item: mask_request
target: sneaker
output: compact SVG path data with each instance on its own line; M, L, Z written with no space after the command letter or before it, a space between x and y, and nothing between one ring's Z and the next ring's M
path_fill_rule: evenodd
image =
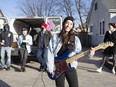
M21 67L21 72L26 72L26 69L23 67Z
M112 72L114 75L116 72L115 73L115 68L114 69L113 67Z
M102 72L102 69L100 68L96 70L99 74L100 73Z
M38 70L39 71L41 71L39 72L43 71L43 68L40 66Z

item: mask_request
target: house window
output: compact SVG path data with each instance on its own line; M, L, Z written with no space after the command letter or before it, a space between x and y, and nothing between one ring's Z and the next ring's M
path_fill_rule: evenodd
M91 25L88 30L88 35L92 35L93 33L93 26Z
M92 32L93 26L90 27L90 32Z
M104 35L105 33L105 21L101 21L100 24L100 35Z
M97 10L97 1L95 4L95 10Z

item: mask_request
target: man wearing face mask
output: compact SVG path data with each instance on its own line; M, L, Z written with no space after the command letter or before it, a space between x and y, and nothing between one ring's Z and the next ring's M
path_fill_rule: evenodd
M21 70L20 68L21 72L26 72L26 70L25 66L28 58L28 54L31 53L32 50L31 47L33 43L32 41L32 37L28 34L28 28L22 28L22 34L19 36L18 40L17 44L18 42L19 54L19 55L21 59L20 63L21 61Z
M46 50L47 49L51 36L52 36L50 31L47 30L47 24L43 23L41 27L41 30L38 34L37 40L37 44L38 48L37 57L39 61L40 65L39 71L46 71L46 56L45 58Z
M10 70L11 62L11 50L13 42L13 36L12 32L9 31L10 29L9 25L7 24L4 25L4 30L1 35L2 39L1 46L2 44L1 51L1 66L0 70L7 69L5 70ZM5 52L6 54L6 56L5 56ZM7 57L8 58L4 58L6 57ZM6 63L5 61L6 59Z

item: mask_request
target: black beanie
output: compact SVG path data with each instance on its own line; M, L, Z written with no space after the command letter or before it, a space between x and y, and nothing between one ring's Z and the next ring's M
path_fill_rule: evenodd
M26 28L22 28L22 31L28 31L28 29Z
M63 27L65 23L67 20L71 20L74 24L74 18L71 16L69 16L65 18L63 22Z

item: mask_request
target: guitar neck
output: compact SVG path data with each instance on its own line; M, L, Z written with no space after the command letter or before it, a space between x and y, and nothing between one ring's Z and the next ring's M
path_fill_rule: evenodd
M66 62L67 64L72 62L73 61L83 57L89 54L90 52L90 50L86 50L88 51L85 51L81 53L70 58L66 60ZM98 47L100 46L96 46L95 48L94 46L95 51L101 48Z

